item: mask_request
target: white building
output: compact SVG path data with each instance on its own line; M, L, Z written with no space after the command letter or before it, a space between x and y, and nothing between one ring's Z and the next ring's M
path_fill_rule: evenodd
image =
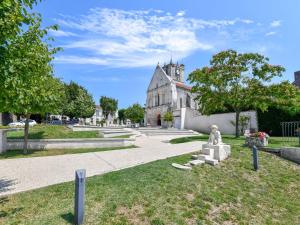
M85 121L86 124L94 125L98 125L102 122L101 121L105 120L105 115L104 117L103 111L100 105L96 105L96 107L94 115L90 118L86 118ZM108 115L108 117L105 123L106 126L110 126L114 124L114 119L115 121L118 117L118 111L113 115Z
M185 117L184 113L186 108L193 110L197 110L197 105L194 100L194 96L191 92L191 87L187 86L184 82L184 64L173 64L171 59L169 64L165 65L162 67L158 64L155 70L150 83L148 87L145 114L145 124L149 126L165 126L166 124L163 120L163 115L168 111L172 112L174 117L173 126L177 128L183 129Z

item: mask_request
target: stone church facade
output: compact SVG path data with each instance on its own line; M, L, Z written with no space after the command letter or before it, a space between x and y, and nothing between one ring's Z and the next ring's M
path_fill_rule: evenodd
M166 126L166 122L163 121L163 117L166 112L171 111L174 117L173 126L182 130L184 126L185 115L183 115L185 111L184 109L188 108L193 110L197 110L197 105L194 99L195 95L191 93L191 87L185 84L184 79L184 64L174 64L171 59L169 64L163 66L157 65L147 90L147 96L145 112L145 124L148 126Z

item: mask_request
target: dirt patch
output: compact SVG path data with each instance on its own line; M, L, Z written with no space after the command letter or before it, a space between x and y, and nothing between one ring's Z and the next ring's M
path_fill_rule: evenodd
M206 218L209 221L213 224L217 225L218 223L219 225L221 220L222 222L222 224L225 225L235 225L239 223L233 222L231 219L233 218L229 218L224 221L224 218L222 218L222 214L228 213L226 214L231 215L230 210L234 209L238 210L239 206L231 203L227 204L226 205L225 203L218 206L211 206L211 208L208 212Z
M191 202L195 199L195 195L193 193L189 193L186 195L186 199Z
M129 222L134 225L150 225L150 224L146 219L144 215L144 210L142 205L134 205L134 206L130 208L122 206L117 208L116 211L117 214L125 217L128 221Z

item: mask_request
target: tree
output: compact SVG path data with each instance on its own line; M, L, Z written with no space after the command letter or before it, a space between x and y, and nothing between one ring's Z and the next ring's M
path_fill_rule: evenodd
M245 131L245 130L247 127L250 121L251 117L246 115L240 115L239 120L239 124L240 132L242 135ZM233 126L236 127L236 122L234 121L230 121Z
M3 60L0 65L0 86L2 87L0 95L0 111L7 111L25 116L26 119L24 133L24 153L27 154L27 147L29 128L29 122L28 120L31 114L40 113L55 112L58 108L64 95L63 86L60 80L53 76L53 69L51 63L53 59L53 55L57 52L58 48L53 48L45 41L48 29L40 29L41 19L38 15L35 19L34 24L29 26L28 30L15 37L10 39L6 49L3 55Z
M134 104L126 109L125 113L125 117L131 120L131 122L135 123L139 123L143 120L144 116L144 110L142 106L140 104L136 103L137 104Z
M126 109L119 109L118 112L118 117L120 122L123 121L123 124L125 119L126 119L125 114Z
M167 122L169 126L169 123L173 122L173 118L174 120L172 112L168 112L170 111L166 112L163 116L163 120Z
M63 114L68 116L71 118L87 118L92 117L95 112L95 103L92 96L88 92L85 88L72 81L68 84L65 84L65 87L66 101L63 108Z
M236 136L239 137L239 122L240 112L246 108L259 109L263 111L267 110L270 105L276 103L292 105L288 98L294 99L297 94L296 89L286 81L276 85L268 85L274 77L280 77L285 70L282 66L269 64L269 59L257 53L250 53L240 54L233 50L227 50L219 53L213 56L210 62L210 66L195 70L189 76L189 81L193 84L192 92L197 94L196 100L199 104L199 109L202 114L209 115L219 110L233 110L236 114L235 124L236 126Z
M100 105L103 111L103 113L106 119L107 119L109 114L113 116L116 112L118 108L118 101L115 99L104 96L101 96L100 101Z

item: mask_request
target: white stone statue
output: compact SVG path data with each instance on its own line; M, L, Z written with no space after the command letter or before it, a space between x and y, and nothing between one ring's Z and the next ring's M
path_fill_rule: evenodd
M218 130L218 126L216 125L212 125L211 127L211 131L208 142L209 145L218 145L223 144L222 141L222 139L220 131Z

